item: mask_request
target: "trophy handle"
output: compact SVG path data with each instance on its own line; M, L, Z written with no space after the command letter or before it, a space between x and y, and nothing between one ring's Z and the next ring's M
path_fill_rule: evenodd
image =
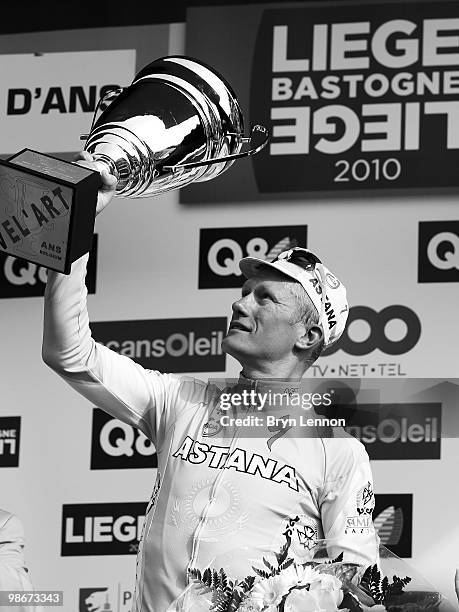
M213 164L218 164L240 158L251 156L262 150L268 142L269 138L268 130L263 126L258 124L253 126L249 137L242 137L241 140L243 144L247 144L251 142L255 133L260 132L263 134L263 141L255 147L246 151L225 156L202 161L179 164L171 166L163 166L164 170L175 173L180 171ZM230 136L238 136L238 134L232 133L226 133Z
M99 98L98 102L94 111L92 122L89 133L80 135L80 140L87 140L93 129L96 122L97 114L99 111L101 112L115 100L122 92L125 88L121 88L114 89L107 92L103 97ZM102 104L106 104L104 108L102 108Z

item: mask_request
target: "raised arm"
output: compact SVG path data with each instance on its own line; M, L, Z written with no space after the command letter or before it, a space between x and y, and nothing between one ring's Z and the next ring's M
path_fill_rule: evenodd
M42 353L44 361L78 392L92 402L117 418L138 428L156 443L160 422L166 408L168 392L178 381L175 377L146 370L127 357L118 354L104 346L95 342L91 335L87 305L87 290L84 282L88 254L73 263L70 276L54 272L49 272L45 295L43 347ZM114 193L116 180L106 173L101 175L103 183L98 200L98 213L107 205ZM88 156L84 153L85 165L91 165Z

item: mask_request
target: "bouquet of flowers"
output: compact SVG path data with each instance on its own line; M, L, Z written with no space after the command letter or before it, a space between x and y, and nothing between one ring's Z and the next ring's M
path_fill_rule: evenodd
M263 558L263 567L253 567L254 573L241 580L230 580L224 569L190 569L189 574L190 581L187 588L169 608L168 612L333 612L340 610L351 612L408 612L437 610L442 599L441 595L428 587L425 582L416 578L412 587L412 577L392 575L390 579L377 564L365 568L360 565L343 561L343 553L331 560L327 558L327 548L332 546L325 540L319 541L312 552L310 560L300 563L289 555L290 540L287 536L287 541L271 560ZM398 565L406 569L407 565L381 545L380 550L380 565L392 568ZM412 590L406 589L409 584Z

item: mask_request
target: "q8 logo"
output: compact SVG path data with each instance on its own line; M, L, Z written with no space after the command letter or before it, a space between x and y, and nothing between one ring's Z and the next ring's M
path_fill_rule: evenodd
M93 409L93 420L91 454L91 469L113 469L146 468L157 467L157 459L156 450L152 442L142 433L131 426L116 419L97 408Z
M244 281L242 274L239 268L239 261L244 257L248 256L255 257L269 261L273 259L281 252L297 246L306 246L307 240L307 226L276 226L272 227L222 228L202 229L200 233L199 278L199 289L234 287L241 287Z
M431 221L419 223L418 279L418 283L441 282L459 282L459 221Z

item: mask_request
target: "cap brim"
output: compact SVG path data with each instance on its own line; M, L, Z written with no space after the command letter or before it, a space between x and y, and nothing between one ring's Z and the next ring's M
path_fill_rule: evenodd
M274 263L271 263L261 259L252 257L245 257L239 261L239 266L242 273L247 279L254 277L260 274L263 269L270 269L282 274L295 280L297 279L296 275L278 266Z
M274 268L274 266L270 265L269 262L256 258L252 257L245 257L239 261L239 266L242 273L246 278L250 278L258 274L262 268Z

